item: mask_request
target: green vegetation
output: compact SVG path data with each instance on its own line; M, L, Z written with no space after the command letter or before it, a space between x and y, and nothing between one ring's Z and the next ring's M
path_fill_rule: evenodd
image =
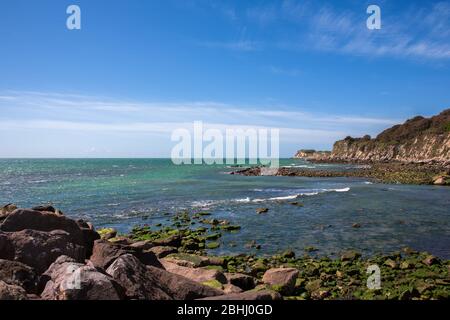
M450 122L449 122L445 124L444 127L444 131L446 132L450 132Z
M210 242L206 244L206 248L209 249L215 249L219 247L220 245L220 243L216 242Z
M219 281L215 280L211 280L203 282L202 283L202 284L216 289L222 289L222 285Z
M357 252L351 250L341 254L339 258L333 258L316 256L312 257L307 253L299 258L291 249L272 256L263 256L252 254L241 254L233 256L209 256L206 251L218 248L221 243L214 241L206 241L207 237L220 238L220 231L207 235L216 225L206 223L201 227L197 226L192 228L191 221L192 215L184 211L167 218L167 223L178 221L182 226L178 228L173 226L163 225L154 229L147 225L133 228L128 238L133 241L138 241L143 239L158 242L168 242L177 248L178 252L167 256L167 258L184 260L194 267L202 267L223 272L247 274L261 280L265 272L271 268L287 267L299 269L299 275L296 280L294 292L283 298L289 300L320 299L404 300L417 299L423 300L436 299L448 299L450 295L450 261L436 258L427 253L420 253L407 248L400 252L369 257L363 257ZM367 284L368 277L367 268L372 265L379 266L381 273L381 288L376 290L368 289ZM203 283L214 288L222 288L222 284L214 280ZM305 252L313 252L319 249L312 247L306 247ZM281 287L274 286L266 288L281 292ZM266 285L259 285L255 290L264 289Z

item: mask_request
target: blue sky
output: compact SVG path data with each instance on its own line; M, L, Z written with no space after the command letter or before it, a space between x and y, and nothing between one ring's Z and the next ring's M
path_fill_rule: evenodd
M334 141L347 136L375 135L382 130L417 114L433 115L450 106L450 1L298 1L294 0L260 1L166 0L162 1L50 0L31 1L15 0L0 3L0 142L0 157L169 157L174 143L169 140L172 130L190 125L198 119L212 127L223 128L231 127L280 128L282 156L290 156L299 148L330 149ZM82 30L66 29L66 8L72 4L80 5L82 15ZM382 17L382 30L368 30L366 26L368 4L380 5Z

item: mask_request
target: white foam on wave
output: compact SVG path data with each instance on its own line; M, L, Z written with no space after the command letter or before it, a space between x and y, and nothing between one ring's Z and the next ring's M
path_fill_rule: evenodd
M270 198L268 199L272 201L281 200L289 200L294 199L298 197L298 195L291 195L287 196L283 196Z
M350 189L348 186L347 188L337 189L333 190L336 192L346 192L350 191Z
M282 192L286 190L281 189L274 189L270 188L268 189L254 189L251 191L258 192Z
M108 203L107 206L118 206L121 204L119 203Z
M314 169L317 167L314 165L285 165L287 166L283 166L283 168L301 168Z
M350 191L350 186L345 188L337 189L323 189L313 190L309 192L298 193L284 196L265 198L259 198L251 199L250 197L242 198L227 200L208 200L196 201L192 202L192 207L209 207L214 205L230 203L256 203L274 201L292 200L304 196L313 196L318 195L324 193L334 192L341 193Z
M37 184L42 183L46 183L50 181L48 180L42 179L44 180L37 180L28 182L30 183Z

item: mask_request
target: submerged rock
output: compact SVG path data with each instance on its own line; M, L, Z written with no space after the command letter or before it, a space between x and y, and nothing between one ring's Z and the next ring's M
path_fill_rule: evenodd
M216 249L220 247L220 243L218 242L216 242L212 241L214 242L209 242L206 244L206 248L209 249L214 250L212 249Z

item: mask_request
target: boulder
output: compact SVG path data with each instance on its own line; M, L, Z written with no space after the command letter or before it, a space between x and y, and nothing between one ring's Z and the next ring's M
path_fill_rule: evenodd
M71 241L72 237L66 232L61 230L57 230L49 232L38 231L34 230L24 230L22 231L7 233L0 233L0 247L4 247L0 251L0 259L12 260L21 262L31 267L33 267L37 274L42 274L59 256L64 255L70 256L80 263L85 260L85 248L76 244ZM5 236L8 241L3 241Z
M174 247L166 246L155 246L148 250L145 250L153 253L159 258L163 258L170 254L177 253L178 251L178 249Z
M155 244L150 240L144 240L136 242L135 242L131 244L130 243L130 247L138 249L143 251L148 250L149 250L155 246Z
M432 255L428 255L422 262L428 266L434 265L435 264L439 264L440 262L438 258Z
M184 277L164 270L149 266L148 269L163 283L165 287L167 292L176 300L192 300L201 298L214 296L223 295L223 291L195 282Z
M133 244L133 241L131 239L126 236L117 236L108 240L109 241L116 244L129 245Z
M289 249L290 250L285 250L287 251L283 252L281 256L284 258L289 258L287 259L294 258L295 258L295 253L294 251Z
M37 211L46 212L50 212L58 214L63 215L63 213L57 209L50 205L41 205L39 206L33 207L32 210Z
M119 244L110 242L105 240L96 240L94 243L93 252L90 259L94 266L105 270L118 258L123 255L127 254L131 254L137 257L143 264L147 265L151 265L159 268L163 268L163 267L153 252L145 252L139 249L126 245Z
M225 275L228 282L228 283L238 287L244 290L250 290L254 288L255 286L255 280L256 279L251 276L243 274L237 273L226 273Z
M269 285L285 295L290 295L294 291L296 280L299 274L298 270L294 268L274 268L266 271L264 275L262 280L264 283Z
M200 299L201 300L233 300L237 301L246 300L267 300L265 301L274 300L282 300L282 296L278 293L274 291L270 290L263 290L259 291L255 290L253 290L240 293L228 294L224 295L211 297Z
M179 234L175 234L165 238L157 239L153 241L154 246L168 246L175 247L177 248L181 246L182 242L182 238Z
M164 287L158 278L146 268L146 266L139 261L134 255L129 254L125 254L120 256L110 265L106 271L111 276L126 289L125 296L130 299L147 300L172 300L172 298L164 289Z
M266 213L270 210L267 208L257 208L256 211L256 213L260 214L265 213Z
M4 206L0 209L0 217L4 216L5 217L12 212L17 209L17 206L14 204L11 203Z
M177 264L181 266L193 268L197 267L201 267L211 265L211 259L208 257L191 254L181 253L175 253L177 254L172 254L164 258L164 262L165 261Z
M4 206L0 209L0 224L5 220L10 213L17 209L16 205L12 204L8 204Z
M34 270L30 267L22 263L15 261L4 260L0 259L0 280L10 285L16 285L21 287L25 289L27 293L35 293L37 286L38 278Z
M100 239L100 235L95 231L95 229L91 223L85 221L80 219L76 221L78 225L82 232L83 238L83 243L86 249L86 256L89 257L92 255L92 252L95 240L96 240Z
M117 235L117 230L113 228L103 228L98 230L98 234L100 235L101 239L105 240L109 240L116 237Z
M180 275L193 281L201 283L215 280L223 284L227 284L227 279L223 273L215 269L209 269L201 267L197 268L193 268L181 266L175 263L162 259L161 260L162 264L166 270L172 273Z
M100 272L92 266L84 265L76 262L76 261L65 256L60 256L49 268L44 274L42 278L47 278L48 280L40 297L45 300L119 300L123 297L124 289L114 280L110 276Z
M0 259L11 260L15 259L14 258L15 250L13 245L9 239L8 234L0 231Z
M441 175L433 178L433 184L441 186L450 185L450 176L448 175Z
M12 232L21 231L27 229L48 232L55 230L62 230L67 232L70 236L72 242L79 245L85 245L83 232L75 221L60 215L58 215L52 212L42 211L38 211L23 209L18 209L11 213L10 213L0 226L0 231Z
M3 300L28 300L27 295L25 290L19 286L15 285L12 285L0 280L0 301Z
M223 292L226 294L232 294L241 293L244 291L241 288L232 284L225 284L223 287Z
M384 265L388 266L393 269L397 269L398 267L398 263L395 261L391 259L387 259L384 263Z
M315 279L317 280L312 280L306 283L305 288L308 292L312 293L314 292L318 292L320 289L322 285L322 280L320 279Z
M345 251L347 252L343 252L340 258L341 258L342 261L352 261L357 259L361 257L361 254L355 251Z
M206 286L201 285L183 277L152 266L146 266L139 261L136 257L130 254L126 254L121 256L111 264L107 271L114 279L126 289L126 295L129 299L150 300L188 300L223 294L223 292Z

